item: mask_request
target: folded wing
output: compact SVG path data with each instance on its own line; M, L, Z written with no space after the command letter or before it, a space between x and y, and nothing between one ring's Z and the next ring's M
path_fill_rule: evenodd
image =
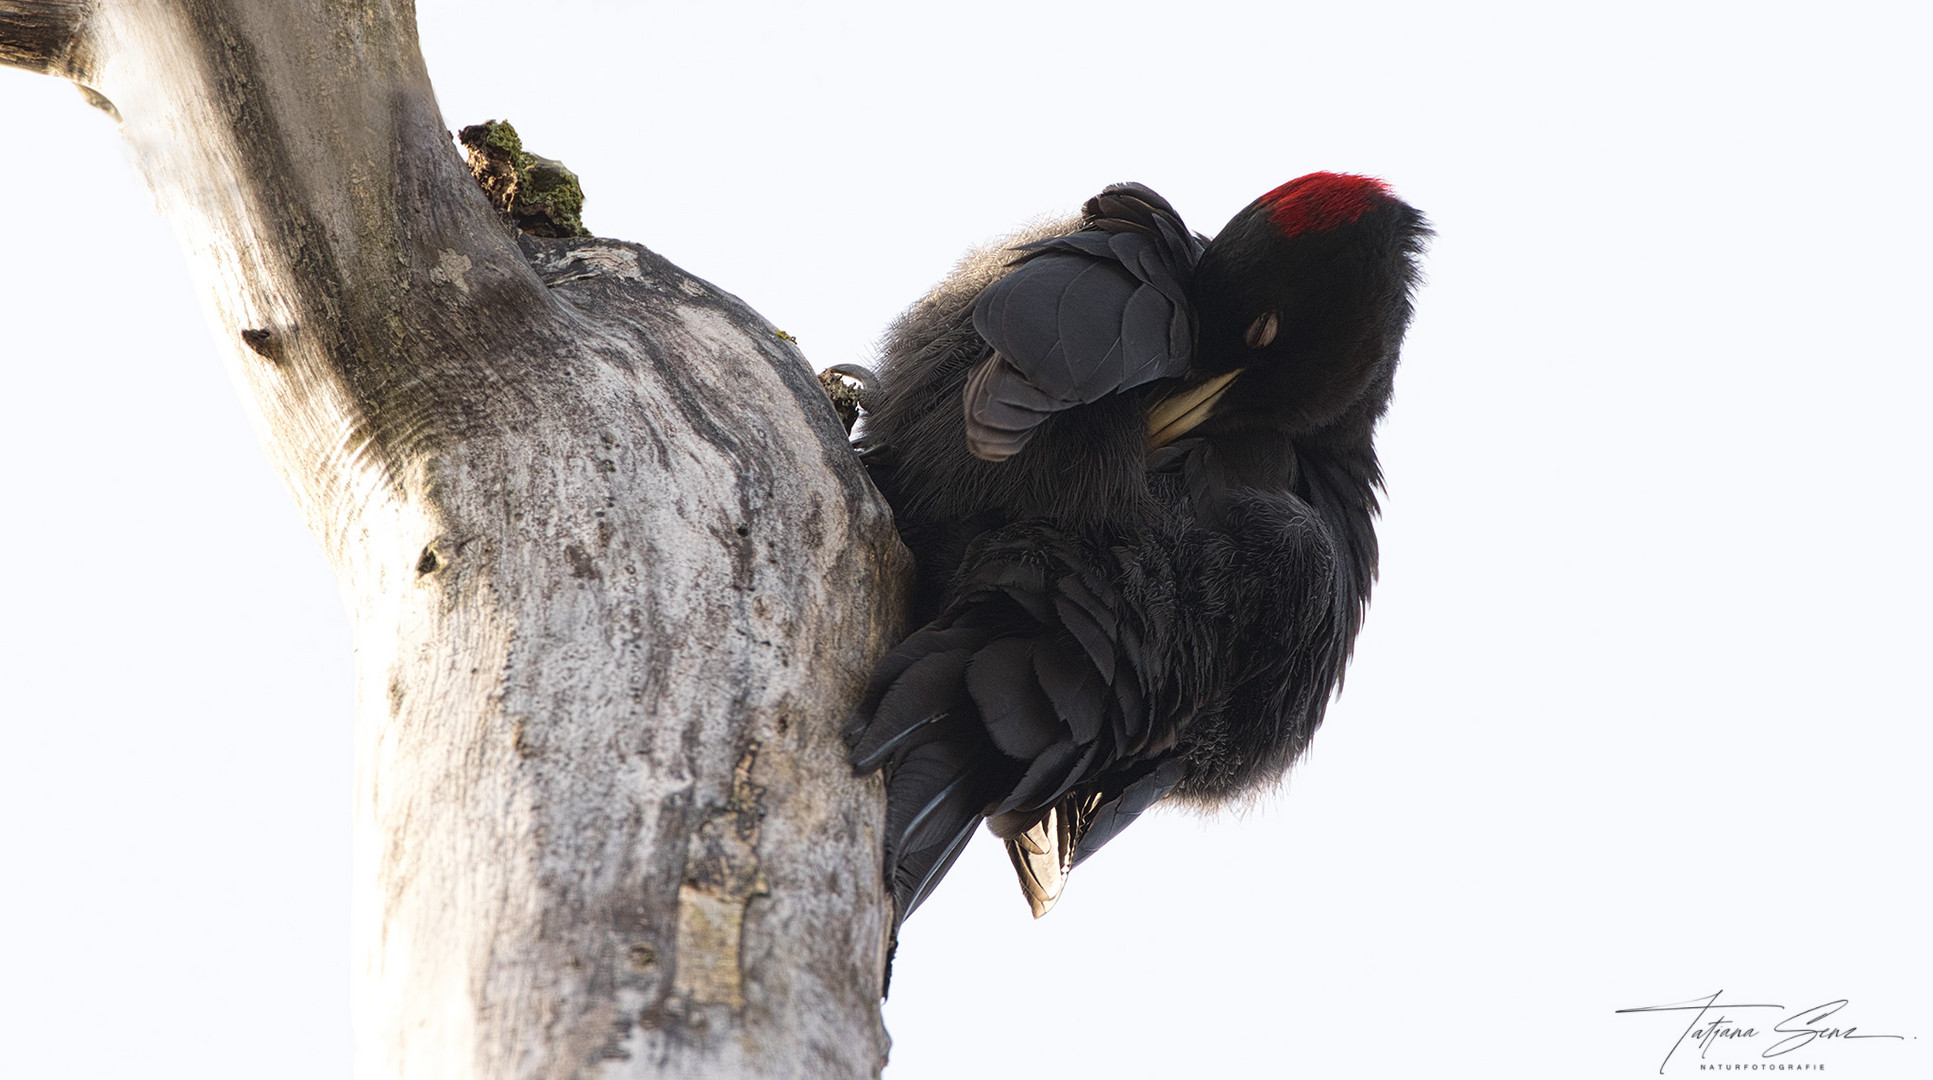
M1186 371L1192 356L1194 330L1186 286L1202 247L1163 198L1136 183L1112 186L1085 206L1082 230L1026 246L1016 267L984 290L973 311L973 325L995 351L972 370L963 393L968 449L985 460L1004 460L1023 449L1041 424L1056 413Z

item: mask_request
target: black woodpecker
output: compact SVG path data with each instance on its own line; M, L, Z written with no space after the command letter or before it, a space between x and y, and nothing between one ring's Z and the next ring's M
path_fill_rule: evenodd
M1211 241L1189 233L1168 201L1140 184L1115 184L1085 204L1080 220L1034 231L972 257L892 326L878 373L866 372L865 416L856 441L918 564L915 622L924 624L881 662L846 732L857 771L888 770L887 870L902 921L933 889L982 819L1005 842L1036 917L1053 905L1070 870L1164 797L1213 806L1275 783L1307 746L1339 684L1367 603L1378 556L1373 524L1381 478L1371 436L1387 405L1429 225L1378 179L1318 172L1277 187L1245 208Z

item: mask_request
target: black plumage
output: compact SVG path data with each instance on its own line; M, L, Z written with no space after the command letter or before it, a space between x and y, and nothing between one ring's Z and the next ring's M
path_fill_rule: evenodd
M1166 796L1213 805L1274 782L1305 748L1341 678L1374 579L1377 466L1371 435L1387 404L1427 224L1373 179L1320 172L1289 182L1242 210L1212 242L1189 233L1169 203L1140 184L1114 185L1086 204L1081 219L1036 231L971 258L891 328L881 369L869 379L859 445L918 563L916 631L881 662L847 731L857 770L888 769L887 866L902 919L931 891L983 818L1004 839L1036 915L1053 903L1066 872Z

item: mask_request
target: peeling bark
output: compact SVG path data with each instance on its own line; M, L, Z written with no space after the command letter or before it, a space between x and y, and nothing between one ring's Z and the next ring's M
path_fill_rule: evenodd
M144 175L179 234L261 439L330 559L350 606L358 659L354 914L358 1076L372 1077L872 1076L886 1056L877 1003L889 914L878 866L879 787L850 777L837 729L873 660L898 634L907 564L886 511L850 455L831 407L796 347L736 299L632 243L519 236L483 198L435 110L408 4L325 5L311 0L104 0L96 5L0 0L0 61L73 78L120 118Z

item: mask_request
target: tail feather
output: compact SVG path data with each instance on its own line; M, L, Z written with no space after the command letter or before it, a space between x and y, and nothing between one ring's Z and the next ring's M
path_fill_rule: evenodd
M978 820L969 820L949 842L906 854L897 859L893 872L893 886L898 917L901 922L920 905L955 862L973 835Z
M1101 675L1091 664L1083 663L1082 651L1065 637L1044 638L1036 643L1033 657L1034 677L1051 702L1053 708L1076 742L1091 743L1099 737L1104 721L1104 697L1107 687Z
M864 728L851 753L855 767L863 772L879 767L909 738L922 734L957 708L959 682L973 654L965 649L952 649L921 656L886 690L872 714L877 720Z
M1082 822L1071 857L1071 864L1078 864L1116 836L1141 814L1163 798L1180 783L1186 772L1185 763L1178 755L1166 759L1140 777L1128 783L1118 795L1096 804Z
M981 807L962 805L971 799L973 777L969 771L952 772L960 766L949 762L935 761L929 752L935 744L930 744L909 756L898 765L890 788L926 797L924 802L914 802L888 814L888 833L892 850L915 851L952 836L960 819L969 821L980 815Z
M900 919L911 913L955 860L983 816L989 796L984 778L976 775L971 758L949 741L937 740L916 747L895 763L888 780L887 853Z
M1031 902L1042 912L1058 892L1058 879L1099 812L1110 836L1143 805L1122 818L1123 765L1138 779L1146 769L1125 756L1152 746L1170 756L1180 716L1149 716L1150 703L1193 696L1149 682L1150 672L1166 671L1168 587L1132 552L1109 545L1105 538L1064 534L1047 522L1030 520L991 533L967 555L948 606L882 662L847 732L856 769L886 768L888 776L887 860L901 918L911 912L949 867L982 817L1005 839L1034 834L1049 851L1012 855Z
M1034 676L1035 642L1025 638L1008 637L997 639L977 652L966 670L966 685L981 721L996 748L1013 759L1028 761L1044 752L1065 734L1053 704Z
M878 769L905 745L933 736L931 729L949 718L946 712L933 712L906 726L869 748L856 749L851 756L854 769L862 775Z
M1070 742L1062 742L1052 746L1034 759L1006 797L995 808L995 813L1006 813L1051 803L1054 797L1066 789L1069 778L1085 760L1091 760L1082 750L1087 749Z

